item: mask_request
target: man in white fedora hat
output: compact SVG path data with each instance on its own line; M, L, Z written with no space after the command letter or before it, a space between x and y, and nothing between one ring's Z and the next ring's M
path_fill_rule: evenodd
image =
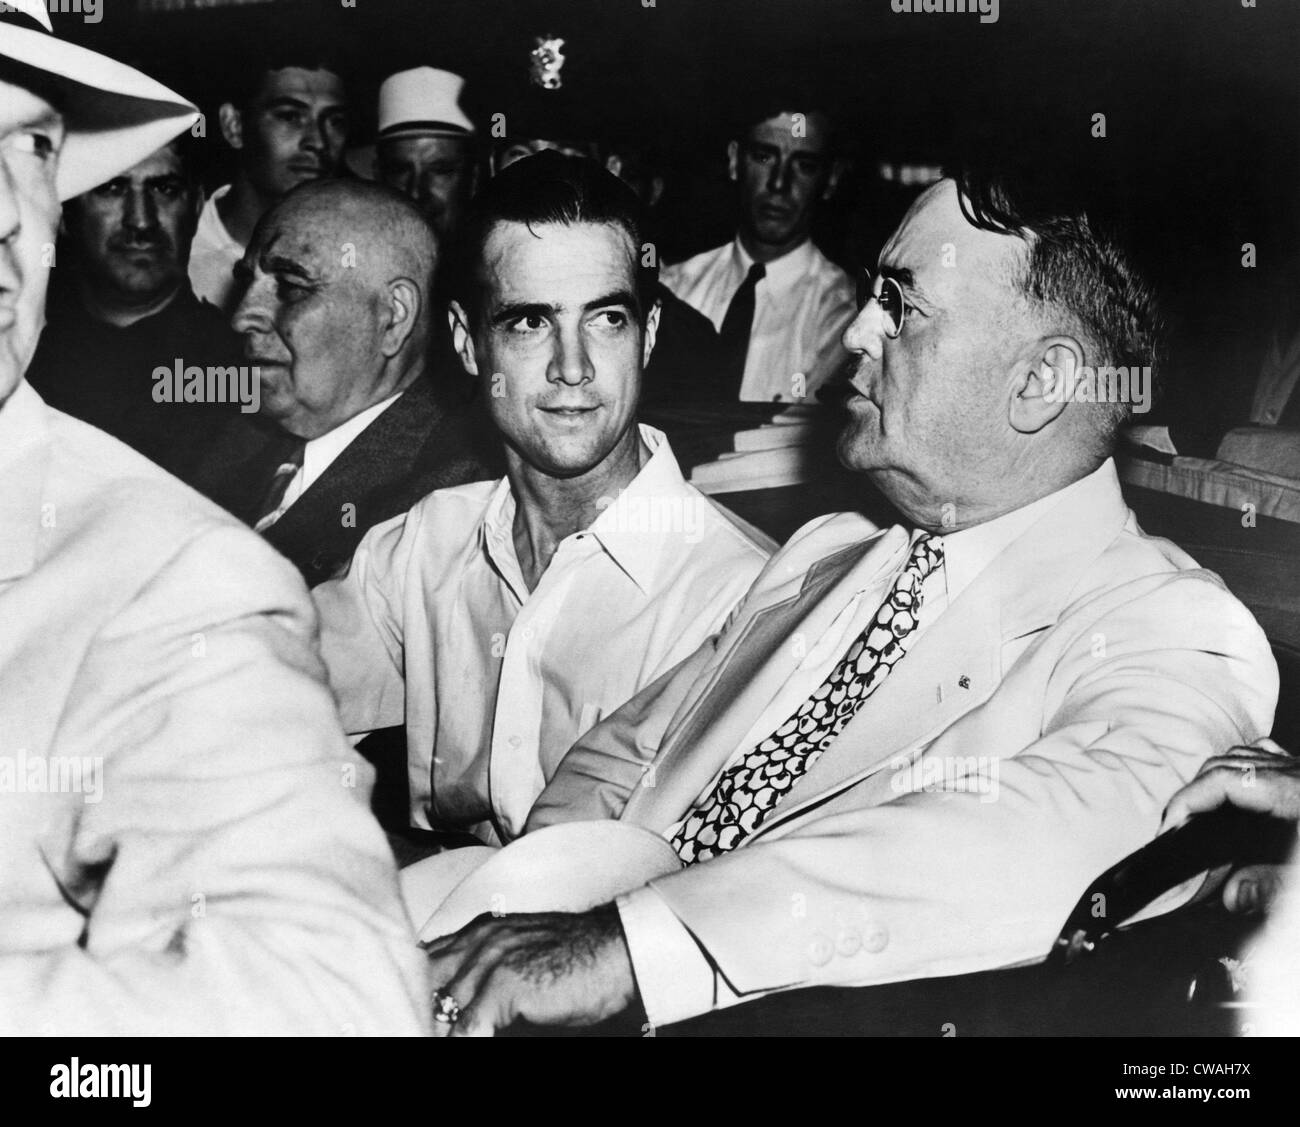
M459 104L465 79L449 71L427 67L398 72L385 80L379 91L378 128L375 161L376 179L410 197L425 212L443 245L454 235L467 205L477 187L476 129Z
M0 989L0 1034L317 1033L420 1032L422 971L398 901L391 857L365 806L369 775L342 735L313 645L314 619L302 581L264 542L139 455L101 432L47 407L23 378L40 330L60 204L127 169L194 123L194 107L138 71L55 38L41 0L0 4L0 622Z

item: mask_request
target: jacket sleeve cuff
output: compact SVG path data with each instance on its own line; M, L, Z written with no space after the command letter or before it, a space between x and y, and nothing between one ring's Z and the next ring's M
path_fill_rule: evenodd
M643 1006L651 1026L663 1026L708 1012L714 1008L717 991L715 971L692 936L656 891L647 886L616 898L616 902Z

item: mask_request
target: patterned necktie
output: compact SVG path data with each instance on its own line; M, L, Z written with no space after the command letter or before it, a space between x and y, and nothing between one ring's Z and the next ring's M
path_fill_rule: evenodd
M738 400L742 387L755 308L757 283L765 277L766 265L755 262L750 268L745 279L732 297L719 332L719 341L722 371L719 375L726 400Z
M824 681L787 721L723 774L712 792L687 816L672 839L672 845L686 865L706 860L736 848L760 826L797 779L806 773L898 663L918 625L924 579L943 563L943 544L924 533L917 538L905 565L875 616Z
M275 471L259 509L257 518L253 525L254 531L260 533L271 527L282 514L281 504L291 482L303 465L306 441L299 438L292 438L281 452L282 460Z

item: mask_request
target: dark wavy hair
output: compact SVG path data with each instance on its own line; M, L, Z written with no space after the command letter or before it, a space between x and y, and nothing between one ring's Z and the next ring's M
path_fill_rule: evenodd
M478 323L481 311L481 271L484 246L495 225L505 222L518 222L533 227L551 224L609 224L621 228L629 237L635 272L639 316L643 324L654 302L658 276L657 255L643 255L644 210L640 201L630 186L592 160L547 150L514 162L490 180L473 200L455 251L452 293L466 311L472 323Z
M1028 301L1064 316L1091 352L1090 366L1150 367L1158 390L1165 351L1165 325L1155 291L1140 269L1124 235L1125 226L1110 185L1088 171L1047 162L1008 161L984 152L968 155L947 173L959 185L962 213L976 228L1019 237L1028 245L1023 268L1013 282ZM1108 449L1131 413L1131 404L1114 403L1097 412L1100 439Z

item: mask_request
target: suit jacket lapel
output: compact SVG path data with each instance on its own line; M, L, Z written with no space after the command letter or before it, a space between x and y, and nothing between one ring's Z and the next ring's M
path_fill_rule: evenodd
M749 840L774 831L901 756L908 756L989 698L1001 682L1003 645L1054 623L1080 579L1119 532L1129 515L1114 472L1100 477L1070 503L1053 506L1023 535L1007 547L923 634L833 744L793 788L776 813Z
M360 539L360 532L374 522L367 519L368 514L358 512L354 524L344 525L343 506L350 503L360 508L374 490L412 475L419 455L442 415L423 377L359 434L299 499L265 534L266 540L295 560L309 552L346 552Z
M896 528L822 559L808 571L798 592L786 595L780 587L771 593L768 604L754 611L723 645L711 675L685 703L665 733L662 752L655 763L653 784L636 788L622 817L657 830L679 818L735 750L761 712L791 676L806 652L794 642L797 637L807 639L807 647L814 645L857 591L880 582L901 564L908 540L902 529Z

